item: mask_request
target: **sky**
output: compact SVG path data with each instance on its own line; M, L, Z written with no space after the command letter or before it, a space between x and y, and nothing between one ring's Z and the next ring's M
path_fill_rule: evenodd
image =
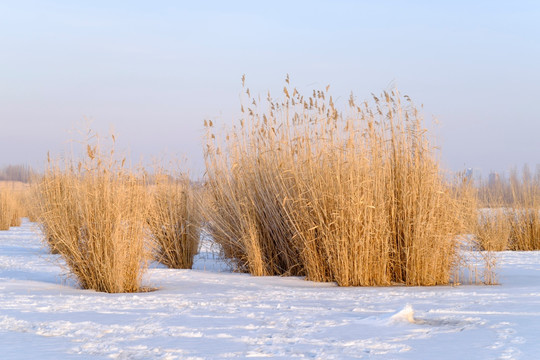
M361 100L395 87L423 106L427 122L436 117L438 124L433 130L445 168L456 171L471 167L484 174L494 171L503 172L526 163L533 167L540 162L540 2L536 1L278 1L52 1L0 0L0 165L25 164L38 168L44 166L48 151L54 155L64 153L88 126L103 136L114 130L119 149L127 152L132 160L183 158L193 173L201 175L203 168L204 119L210 119L219 126L229 126L239 119L241 76L245 73L251 92L281 94L286 74L290 75L292 84L305 93L330 85L338 104L345 105L351 90Z

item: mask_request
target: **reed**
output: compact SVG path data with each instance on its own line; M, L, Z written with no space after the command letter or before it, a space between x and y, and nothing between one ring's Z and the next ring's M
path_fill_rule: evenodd
M489 182L480 182L478 189L480 202L485 208L478 217L478 225L476 231L476 236L480 247L498 251L507 250L529 251L534 250L540 250L540 167L534 175L528 167L524 167L520 175L516 170L512 171L510 177L499 176Z
M155 183L151 188L152 204L148 219L148 226L152 237L155 242L155 254L156 260L171 268L182 269L190 269L193 264L194 257L197 253L201 229L201 217L195 188L187 176L173 177L160 172L155 178Z
M337 282L339 286L420 285L438 285L460 280L452 278L461 259L456 236L466 228L464 218L470 218L470 203L458 196L442 174L434 148L430 143L419 112L408 97L400 95L397 91L387 92L369 102L357 103L352 95L344 112L338 109L328 91L314 91L310 98L289 87L288 78L283 100L249 98L240 123L221 136L215 132L212 122L206 122L208 143L206 148L207 184L211 205L207 213L210 232L236 270L258 275L304 275L308 280Z
M527 167L524 167L520 178L514 171L510 177L510 185L512 190L513 208L513 215L511 218L512 229L511 234L511 249L527 251L536 250L540 250L540 168L538 168L536 174L533 175Z
M512 217L514 216L512 211L504 208L495 208L493 209L485 209L478 214L478 222L475 231L476 239L479 246L480 250L499 251L509 250L510 239L512 232Z
M39 197L39 219L42 224L47 242L62 256L69 270L75 277L82 288L111 293L142 291L141 278L146 268L151 252L150 243L146 236L145 225L148 214L148 196L143 177L125 165L125 161L114 161L114 151L107 153L101 151L98 143L92 145L88 143L86 157L79 160L72 158L62 163L49 160L47 170L37 185Z
M10 227L15 226L20 226L23 210L21 202L17 192L8 186L2 186L0 189L0 230L9 230Z

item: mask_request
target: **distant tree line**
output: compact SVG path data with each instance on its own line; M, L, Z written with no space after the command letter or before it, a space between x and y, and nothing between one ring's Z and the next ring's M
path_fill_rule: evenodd
M34 172L30 166L24 165L8 165L0 169L0 181L18 181L26 183L30 182L34 174Z

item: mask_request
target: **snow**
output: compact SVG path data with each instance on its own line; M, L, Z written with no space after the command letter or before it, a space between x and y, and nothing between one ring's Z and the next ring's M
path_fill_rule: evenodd
M428 287L342 288L326 283L315 283L292 277L254 277L230 272L206 243L197 259L194 270L171 270L155 264L149 271L144 284L159 288L152 292L132 294L108 294L79 289L74 281L67 279L58 257L46 253L34 224L24 221L21 227L0 232L0 359L199 359L241 358L384 359L537 359L540 348L540 252L505 252L498 254L500 285L488 286L472 285Z

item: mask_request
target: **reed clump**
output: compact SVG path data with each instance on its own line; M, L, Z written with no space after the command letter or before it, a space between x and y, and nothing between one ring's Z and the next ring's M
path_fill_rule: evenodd
M37 221L36 214L35 187L31 185L33 181L39 178L39 175L28 167L18 166L9 166L0 171L0 192L4 193L5 198L9 198L8 202L11 204L11 208L15 208L16 215L12 226L19 226L22 218L27 218L33 222ZM2 180L2 173L4 174L4 178L9 180ZM25 181L15 180L12 179L19 179L19 177Z
M462 258L457 237L466 227L464 219L470 219L470 203L458 195L446 181L422 123L422 117L409 98L395 91L387 92L369 102L357 103L352 95L345 110L339 110L327 90L315 91L308 97L291 88L287 79L283 100L248 98L249 107L242 107L245 117L224 135L215 134L212 122L207 122L208 136L206 159L208 180L206 185L211 204L206 215L209 220L209 231L235 269L257 275L300 275L315 281L334 281L340 286L423 285L438 285L460 280L454 278Z
M502 208L495 208L493 209L483 209L483 211L479 212L477 225L475 231L476 239L480 250L497 251L503 251L509 249L510 240L512 232L512 218L513 214L508 209Z
M487 207L481 211L478 217L478 224L476 232L476 238L481 248L499 251L506 250L527 251L540 250L540 169L537 169L536 173L532 174L528 167L524 167L520 175L513 169L509 178L497 176L492 178L490 182L480 182L479 191L479 197L482 204Z
M109 154L101 151L98 143L93 145L88 144L86 156L78 161L72 158L62 163L49 160L47 169L37 185L39 206L39 220L42 224L45 236L53 251L61 255L70 271L78 281L82 288L111 293L142 291L141 279L150 257L151 249L145 229L148 212L148 198L144 177L126 166L124 161L115 161L113 150Z
M151 192L152 204L148 219L148 227L155 245L155 259L170 268L181 269L188 269L192 268L194 257L197 253L201 229L201 218L196 189L187 176L174 177L161 172L155 176L155 184L151 186Z
M532 174L528 167L524 167L520 177L514 171L510 177L510 186L512 190L513 209L513 215L511 218L512 229L511 236L511 249L527 251L540 250L540 168L537 169L536 174Z
M15 226L20 226L21 222L21 218L23 213L23 209L20 198L19 194L9 186L2 186L0 189L0 230L9 230L10 227Z

